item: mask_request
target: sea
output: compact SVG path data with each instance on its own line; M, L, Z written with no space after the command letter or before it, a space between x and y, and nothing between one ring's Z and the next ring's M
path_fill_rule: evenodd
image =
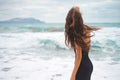
M70 80L70 78L73 68L74 68L75 54L73 50L66 47L65 43L64 30L65 24L63 23L39 23L41 24L35 23L0 23L0 80ZM93 66L93 71L91 76L91 80L120 80L120 23L85 23L89 26L91 26L100 27L101 29L97 31L91 33L95 35L91 38L91 45L89 55L91 62L92 60Z

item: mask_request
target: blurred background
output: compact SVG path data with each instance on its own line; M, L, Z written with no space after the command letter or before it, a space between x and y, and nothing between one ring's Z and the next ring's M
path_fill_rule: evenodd
M89 54L89 56L92 62L94 67L92 76L92 80L120 80L119 73L120 75L120 66L120 29L120 9L119 11L120 5L119 6L120 1L118 0L105 0L103 1L95 0L59 0L9 0L11 1L6 0L0 0L0 80L69 80L70 77L74 66L74 62L75 56L74 51L67 48L64 41L64 33L65 19L67 14L71 7L75 5L79 6L84 20L84 23L90 26L94 26L99 27L102 29L91 34L95 34L91 39L91 48Z

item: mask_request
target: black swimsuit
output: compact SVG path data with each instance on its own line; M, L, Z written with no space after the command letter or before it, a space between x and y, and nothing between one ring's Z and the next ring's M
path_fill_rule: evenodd
M75 80L91 80L91 74L93 70L93 66L91 60L89 59L88 52L83 52L82 50L82 59L80 65L76 74Z

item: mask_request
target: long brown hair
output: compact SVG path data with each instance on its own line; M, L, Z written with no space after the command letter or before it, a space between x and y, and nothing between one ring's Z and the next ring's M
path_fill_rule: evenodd
M72 7L68 13L66 18L65 29L65 44L69 47L74 49L75 47L75 43L79 46L83 48L87 47L88 42L87 44L83 39L84 38L89 38L93 35L86 35L93 31L100 29L98 28L93 27L95 28L93 28L86 25L84 25L83 20L81 14L79 10L79 7Z

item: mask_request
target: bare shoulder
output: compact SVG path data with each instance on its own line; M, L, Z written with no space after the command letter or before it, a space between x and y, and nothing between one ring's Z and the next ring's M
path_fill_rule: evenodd
M75 43L75 49L78 50L82 50L80 46Z

